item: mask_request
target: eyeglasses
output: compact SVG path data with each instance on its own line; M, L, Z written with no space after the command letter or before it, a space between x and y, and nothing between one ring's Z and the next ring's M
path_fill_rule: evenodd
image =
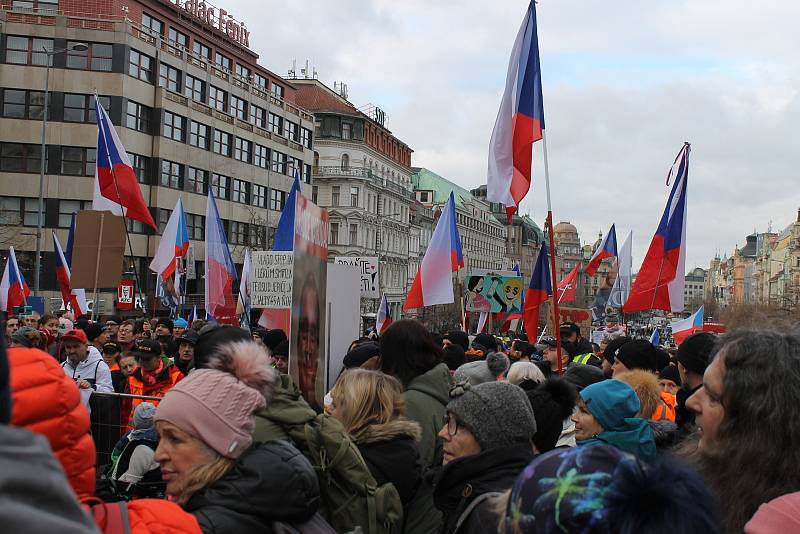
M446 428L449 435L454 437L457 433L459 428L459 424L457 419L449 414L445 414L443 420L443 424Z

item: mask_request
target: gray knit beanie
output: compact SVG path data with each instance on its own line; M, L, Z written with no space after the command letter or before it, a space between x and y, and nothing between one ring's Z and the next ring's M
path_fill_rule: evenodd
M467 363L458 367L454 373L455 382L463 382L467 381L473 386L483 383L496 381L498 376L505 373L508 369L509 365L509 361L505 354L498 352L490 352L485 359Z
M536 422L529 402L524 391L519 387L509 383L492 381L472 386L468 383L457 384L450 392L451 399L446 408L447 412L453 414L475 437L483 452L507 446L530 444L536 430Z
M133 428L137 430L142 430L152 428L154 423L154 418L156 410L156 406L149 402L142 402L135 408L132 423Z

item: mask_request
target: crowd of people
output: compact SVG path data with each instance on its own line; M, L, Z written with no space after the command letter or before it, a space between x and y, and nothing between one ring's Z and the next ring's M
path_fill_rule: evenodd
M121 521L132 532L246 533L275 532L323 533L332 532L449 534L462 533L764 533L800 531L800 428L791 414L800 403L800 333L785 329L739 330L724 334L695 333L677 347L664 348L619 334L591 345L574 323L560 324L559 338L528 339L523 333L506 339L455 330L436 335L414 320L397 320L384 333L355 340L342 357L344 369L318 410L308 403L288 372L289 343L283 330L247 329L182 319L74 318L47 316L8 317L0 362L0 519L9 532L114 532Z

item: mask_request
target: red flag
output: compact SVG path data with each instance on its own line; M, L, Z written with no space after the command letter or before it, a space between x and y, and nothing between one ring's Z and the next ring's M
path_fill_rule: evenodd
M561 281L558 285L559 302L565 302L567 303L572 302L576 299L577 291L577 275L583 263L579 263L575 267L564 280Z

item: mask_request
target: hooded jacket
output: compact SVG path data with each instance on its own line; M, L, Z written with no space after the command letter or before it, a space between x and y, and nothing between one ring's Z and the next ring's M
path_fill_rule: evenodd
M412 379L408 385L404 394L407 417L411 420L416 421L421 426L420 455L424 468L440 465L442 459L441 444L436 436L441 428L452 382L451 376L448 368L443 362L435 366L428 371Z
M220 479L191 497L184 509L196 517L203 534L235 534L248 532L273 533L272 522L300 523L311 519L319 508L320 496L317 477L312 466L302 453L285 441L274 441L254 445L238 459L233 468Z
M97 349L89 345L86 359L76 364L67 358L62 364L63 371L67 376L76 381L85 380L89 381L92 386L90 389L80 389L82 401L87 408L89 400L93 391L113 393L114 389L110 370Z
M312 409L301 395L299 389L288 375L281 374L273 390L272 397L266 408L256 415L253 436L253 442L266 442L280 440L291 442L291 438L283 428L291 426L305 425L316 417L316 412Z

